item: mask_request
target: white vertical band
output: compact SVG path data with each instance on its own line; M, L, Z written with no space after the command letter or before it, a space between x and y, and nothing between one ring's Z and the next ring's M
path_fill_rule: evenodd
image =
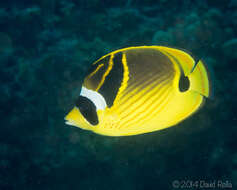
M107 106L106 102L103 96L99 93L95 91L87 89L86 87L82 86L81 93L80 91L80 96L86 97L92 101L96 107L96 110L104 110Z

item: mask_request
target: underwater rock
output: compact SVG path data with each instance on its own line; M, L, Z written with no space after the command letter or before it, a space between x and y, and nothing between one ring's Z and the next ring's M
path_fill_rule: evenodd
M71 14L72 12L72 10L75 6L76 5L72 2L67 2L69 1L65 2L63 1L61 2L60 2L62 7L61 10L62 13L67 16Z
M237 154L234 154L233 159L233 165L236 166L237 166Z
M229 4L229 7L237 7L237 0L231 0Z
M41 10L38 6L31 6L33 7L29 7L24 9L20 9L15 7L11 10L12 16L16 18L17 20L18 18L20 22L26 22L35 18L35 16L40 16Z
M6 9L2 8L0 8L0 24L6 22L6 18L7 19L9 15Z
M157 31L154 35L152 39L152 44L161 45L165 45L167 46L172 45L174 39L173 38L173 34L172 36L171 30L167 31L160 30L158 31Z
M209 18L210 19L220 19L222 17L222 13L219 9L215 8L213 8L209 10L208 11L205 15L205 17Z
M223 50L224 55L229 59L237 59L237 53L236 55L237 49L237 38L232 38L234 39L229 40L223 44L222 48Z
M0 32L0 57L3 56L8 56L12 54L13 50L12 44L12 40L8 34L6 33Z

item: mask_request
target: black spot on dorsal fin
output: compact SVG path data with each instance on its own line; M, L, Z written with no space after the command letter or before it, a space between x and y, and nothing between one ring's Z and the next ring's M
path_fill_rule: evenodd
M182 73L179 80L179 90L180 92L184 92L188 90L190 86L190 82L188 77L187 77Z

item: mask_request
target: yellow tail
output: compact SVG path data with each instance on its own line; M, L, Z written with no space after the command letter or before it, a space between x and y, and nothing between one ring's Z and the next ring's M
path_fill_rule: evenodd
M208 72L206 68L201 60L200 59L196 65L195 65L193 70L188 76L188 77L190 81L190 89L197 92L206 97L209 97L210 93L210 84Z

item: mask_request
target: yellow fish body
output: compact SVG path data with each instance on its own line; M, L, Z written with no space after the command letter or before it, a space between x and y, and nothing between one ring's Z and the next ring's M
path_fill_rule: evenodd
M112 52L102 57L93 64L89 74L85 78L80 95L76 102L75 106L65 118L67 124L71 125L100 134L110 136L120 136L135 135L159 130L170 127L180 122L198 110L203 102L205 97L209 97L209 80L207 71L202 61L195 62L193 58L187 53L181 50L160 46L142 46L138 47L130 47Z

